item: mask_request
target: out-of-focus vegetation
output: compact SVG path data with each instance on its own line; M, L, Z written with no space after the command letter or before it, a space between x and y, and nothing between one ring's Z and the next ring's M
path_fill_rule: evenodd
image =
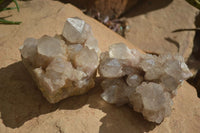
M20 10L19 6L16 0L0 0L0 12L4 11L9 10L17 9L18 13ZM0 24L19 24L22 22L18 21L10 21L6 19L8 17L0 17ZM16 6L17 7L7 7L7 6L10 2L14 2Z
M185 0L193 6L199 9L200 9L200 0Z

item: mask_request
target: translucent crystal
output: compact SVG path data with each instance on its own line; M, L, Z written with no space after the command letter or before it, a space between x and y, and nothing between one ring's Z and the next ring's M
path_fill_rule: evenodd
M187 66L184 61L184 58L181 56L175 55L177 56L167 55L162 55L161 57L164 63L165 70L164 70L166 74L171 76L175 78L173 79L177 79L178 81L182 81L187 79L192 76L192 74L189 70Z
M114 58L119 59L122 64L129 65L136 65L139 61L139 52L136 50L135 49L131 50L124 44L122 43L118 43L111 45L109 48L109 56L110 58Z
M118 44L114 44L109 47L109 56L110 58L125 59L130 59L132 56L130 48L129 50L127 46L122 43L116 43Z
M149 83L143 82L142 84L137 87L135 93L132 93L131 97L130 95L129 98L130 102L133 104L134 110L141 112L142 112L143 116L150 121L152 121L158 123L162 122L163 118L170 115L171 110L172 98L171 100L170 95L168 92L164 92L162 85L155 83Z
M122 79L108 79L104 80L101 84L102 88L103 86L104 91L101 95L102 98L109 103L115 103L119 105L121 105L127 103L128 103L128 99L127 94L126 95L128 89L126 85L123 81Z
M79 70L83 71L87 73L92 73L90 72L94 73L95 72L97 67L98 67L99 62L98 61L98 56L96 52L94 51L96 50L91 50L86 47L82 49L79 51L80 52L76 54L74 58L74 64L78 70Z
M30 38L25 40L24 45L20 47L20 50L22 57L23 62L25 66L31 74L33 78L36 82L39 88L43 94L50 103L55 103L61 100L70 96L79 95L85 93L94 86L94 79L96 75L96 71L99 63L98 55L95 49L98 49L97 41L93 46L92 42L89 44L94 47L92 49L85 45L85 41L91 39L95 40L92 34L91 27L82 20L78 18L68 18L63 30L63 35L57 35L54 37L46 36L48 35L43 36L39 39L34 39Z
M44 36L42 37L38 40L37 49L37 58L36 65L37 67L42 66L43 68L47 68L46 67L52 60L55 56L60 55L65 53L62 53L61 45L60 41L56 39L49 36Z
M98 47L98 42L92 35L90 36L89 36L85 43L85 47L86 46L90 49L94 49L96 53L100 53L100 49Z
M170 115L172 102L172 98L176 95L177 89L180 85L183 80L185 80L191 76L191 72L189 70L182 57L177 55L163 55L157 56L149 54L142 54L135 49L130 50L125 44L120 43L111 45L108 52L101 53L100 58L100 63L99 70L100 76L104 78L101 85L104 90L101 96L103 99L109 103L120 105L127 103L133 104L133 109L138 112L141 112L146 119L150 121L158 123L162 122L165 117Z
M108 57L108 60L106 56L103 57L103 55L101 55L101 59L102 58L106 58L104 59L102 59L101 62L100 66L98 67L100 67L99 71L100 70L99 72L102 76L103 75L108 78L120 77L124 75L123 71L122 70L122 66L118 60L117 59L109 58Z
M62 53L60 52L62 51L61 48L59 40L56 39L49 36L44 36L42 37L38 40L37 51L41 56L45 56L47 58L52 58L57 55Z
M145 76L143 77L147 80L152 80L159 79L160 75L161 76L163 72L162 67L162 62L160 62L158 57L154 55L146 54L147 55L143 55L143 56L140 63L140 67L145 71Z
M88 31L92 30L87 27L89 26L85 26L85 21L80 19L80 18L75 17L73 18L68 18L65 23L62 35L63 35L66 40L71 43L84 43L88 37Z
M129 75L128 76L126 80L127 84L130 86L135 88L136 87L140 85L143 80L143 77L141 75L134 73Z
M37 51L37 40L33 38L28 38L24 41L24 45L22 45L19 49L21 53L22 54L24 59L26 59L30 61L30 63L34 64L35 62L35 60L36 56L35 58Z
M74 45L70 45L67 47L68 53L69 55L71 60L74 60L75 55L83 48L83 45L79 44L72 44Z

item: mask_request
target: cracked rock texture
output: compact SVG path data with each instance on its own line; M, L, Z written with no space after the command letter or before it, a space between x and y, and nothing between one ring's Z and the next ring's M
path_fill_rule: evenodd
M36 83L46 99L51 103L55 103L65 98L76 95L80 95L86 93L89 89L93 88L95 84L94 79L92 79L96 77L96 70L99 64L98 57L99 48L98 47L97 41L94 37L90 27L85 21L75 17L73 18L67 18L63 30L62 35L54 37L46 36L48 35L43 36L39 39L30 38L26 39L24 43L20 48L22 59L25 66L31 74ZM89 41L93 39L95 41ZM87 42L87 45L84 43Z
M41 133L45 132L52 133L58 133L60 132L67 133L71 132L76 133L86 132L87 133L133 133L131 132L140 133L146 132L155 133L168 133L173 132L190 133L199 133L200 125L199 126L200 112L200 101L197 96L195 88L194 88L186 82L183 82L182 88L178 89L177 95L174 99L171 115L164 120L159 126L145 120L140 113L134 112L130 107L126 106L117 107L111 104L106 103L100 96L102 92L99 83L99 78L97 80L95 88L83 95L79 96L71 97L55 104L50 104L42 95L29 75L21 61L20 53L18 49L25 39L31 36L35 38L39 38L45 34L52 36L56 34L61 34L66 18L77 16L87 22L92 28L94 33L94 37L98 40L99 48L103 51L107 50L110 44L121 42L125 43L131 49L136 47L95 20L83 14L80 10L69 4L65 5L57 1L47 0L36 0L32 1L18 1L20 8L20 13L18 13L14 10L3 12L1 12L1 16L13 14L9 19L22 21L23 23L19 25L0 25L1 31L4 31L0 35L0 113L0 133ZM11 3L10 7L14 7L15 5Z
M99 71L101 77L105 78L101 85L103 87L104 91L101 96L106 102L114 104L122 105L130 102L136 112L141 112L146 119L153 122L161 123L165 117L170 115L171 111L172 99L176 94L177 89L180 84L185 80L192 76L192 75L184 61L183 56L173 55L161 55L157 56L149 54L143 54L135 49L129 49L125 44L121 43L116 43L118 44L113 44L109 47L109 51L102 53L100 62Z

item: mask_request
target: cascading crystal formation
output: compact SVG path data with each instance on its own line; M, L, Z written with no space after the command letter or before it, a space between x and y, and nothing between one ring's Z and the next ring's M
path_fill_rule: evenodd
M83 94L93 87L95 83L94 79L96 76L96 71L99 64L98 56L99 50L97 41L94 37L90 26L82 20L76 17L72 18L68 18L65 23L62 35L57 35L54 37L52 37L45 35L38 39L30 38L26 39L24 43L20 48L22 59L25 66L31 74L33 78L36 82L39 88L42 92L45 98L51 103L55 103L61 100L70 96L78 95Z
M159 56L148 54L143 54L135 49L129 49L125 44L121 43L117 43L110 46L108 51L101 53L100 58L99 72L101 77L105 78L104 79L101 84L104 91L101 96L106 102L114 104L121 105L128 103L132 105L134 110L142 113L145 118L150 121L158 123L161 123L165 117L169 116L171 112L171 107L173 102L172 99L176 94L177 89L183 81L192 76L192 75L184 61L183 56L173 55L159 55Z

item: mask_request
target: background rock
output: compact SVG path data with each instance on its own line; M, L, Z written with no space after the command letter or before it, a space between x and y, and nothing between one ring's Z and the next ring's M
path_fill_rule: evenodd
M133 7L138 1L139 0L61 0L64 2L69 2L75 5L80 8L85 9L87 9L87 11L91 11L96 13L99 12L103 18L107 16L111 17L109 18L114 18L119 16L126 11Z
M193 7L185 1L181 0L162 0L164 1L156 0L146 0L134 8L126 17L128 17L127 20L130 26L130 32L126 32L126 38L131 42L141 49L146 51L160 54L167 53L178 53L182 55L187 59L190 55L192 51L193 45L193 41L195 33L194 31L189 31L173 33L171 32L177 29L192 28L196 28L194 23L196 14L198 10L194 7ZM165 5L165 8L158 9L159 7Z
M18 1L21 8L21 12L10 11L2 13L2 16L12 14L11 20L21 20L23 23L19 25L0 25L0 31L4 31L0 33L0 117L0 133L35 133L46 132L50 133L61 132L65 133L69 132L78 133L82 132L93 133L119 133L124 132L129 133L134 132L138 133L150 131L154 133L167 132L187 132L198 133L200 128L199 122L200 118L200 100L197 98L195 89L186 82L182 86L178 91L178 95L174 100L173 110L171 116L167 118L160 125L156 125L145 120L142 115L135 112L127 106L118 107L106 103L99 97L102 91L98 83L95 88L86 94L81 96L73 97L64 100L56 104L50 104L45 100L21 62L20 54L18 48L27 37L31 37L38 38L45 34L50 35L60 34L64 25L64 22L67 17L77 16L83 19L90 24L93 30L95 38L99 41L100 49L104 52L110 44L118 42L123 42L133 49L133 45L95 20L84 15L81 11L69 4L64 5L57 1L45 0L33 0L35 1L22 2ZM96 81L99 82L100 78Z

